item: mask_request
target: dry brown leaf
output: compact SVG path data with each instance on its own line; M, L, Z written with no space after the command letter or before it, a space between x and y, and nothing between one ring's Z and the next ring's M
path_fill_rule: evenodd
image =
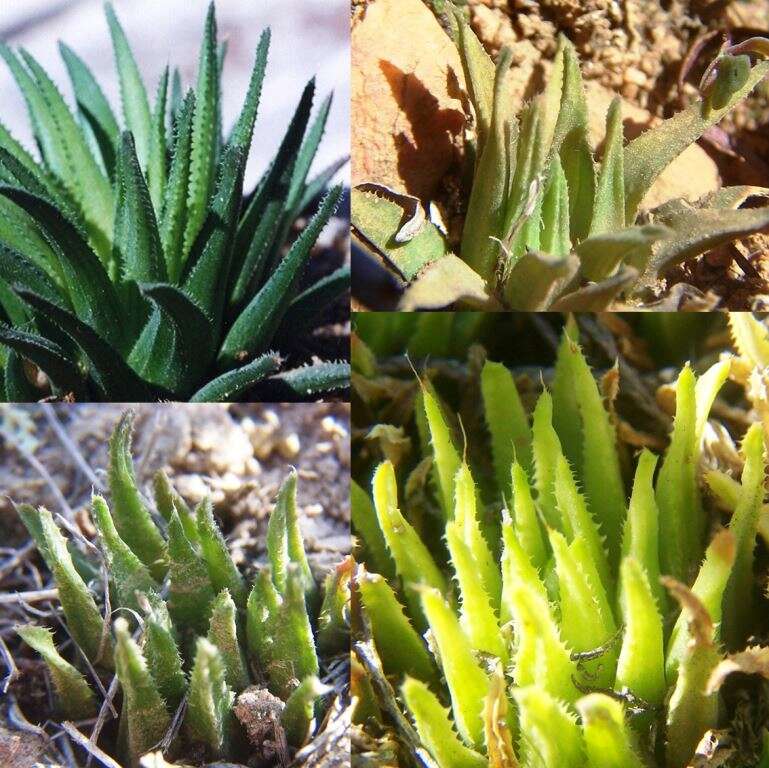
M427 201L456 157L456 141L465 126L465 117L460 98L464 85L461 63L455 45L422 0L377 0L366 6L362 19L352 30L352 84L351 109L355 116L352 139L352 183L377 182Z
M505 689L505 681L501 664L498 664L491 678L489 691L485 699L483 716L488 759L490 768L519 768L519 764L514 751L511 735L507 725L507 718L508 702Z
M761 646L749 646L743 651L728 656L716 666L709 679L706 690L708 695L718 691L728 676L735 672L747 674L757 674L769 680L769 647Z

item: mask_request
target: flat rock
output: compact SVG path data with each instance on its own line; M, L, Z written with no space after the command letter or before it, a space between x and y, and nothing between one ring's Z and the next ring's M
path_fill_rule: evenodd
M457 50L434 16L421 0L376 0L365 7L365 13L352 30L352 113L355 117L352 141L352 184L374 181L425 199L429 199L456 157L457 139L464 127L465 119L459 95L464 88L461 64Z

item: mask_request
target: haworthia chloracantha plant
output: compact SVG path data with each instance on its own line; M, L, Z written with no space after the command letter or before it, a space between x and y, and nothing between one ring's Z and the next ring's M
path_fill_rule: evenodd
M131 454L133 414L124 414L112 435L108 475L109 500L94 494L89 513L97 534L94 552L80 553L74 540L65 536L48 510L24 504L17 507L20 516L52 574L61 611L62 629L30 624L16 627L17 634L43 658L52 679L57 711L52 714L74 721L95 717L113 674L122 694L111 703L119 714L119 734L95 736L100 748L127 766L138 766L142 755L159 749L169 756L197 755L199 759L244 761L252 754L275 758L275 743L282 743L284 756L304 746L320 730L336 689L320 679L334 680L329 669L348 652L349 562L343 562L318 586L309 566L300 529L296 499L297 475L293 469L281 486L268 525L266 563L246 577L237 566L207 497L193 511L174 489L161 469L154 479L154 503L148 501L137 484ZM251 728L253 717L266 717L266 710L247 717L236 713L250 711L245 701L267 701L274 716L261 730ZM98 575L100 562L104 566L105 582Z
M750 198L769 196L769 189L745 186L723 188L696 201L672 200L650 210L641 211L641 202L663 170L742 100L769 74L769 41L758 37L724 50L710 66L698 99L683 110L624 144L621 100L617 97L608 109L602 155L599 159L588 140L588 106L574 44L562 35L544 90L514 115L510 88L512 52L504 46L494 64L470 26L464 11L446 0L442 17L459 50L475 134L466 154L472 164L461 242L453 250L440 228L421 214L421 202L368 180L353 191L353 228L362 239L381 254L407 286L400 305L403 310L436 309L456 303L459 308L528 310L599 311L618 299L637 306L649 300L644 290L673 267L708 250L769 226L769 207L739 207Z
M619 435L612 376L596 378L580 345L578 324L567 322L546 386L486 358L478 346L471 347L463 370L441 345L446 323L464 316L445 313L427 328L427 321L399 325L395 314L383 320L394 336L406 336L413 361L435 354L436 380L394 381L393 358L377 358L363 339L387 351L387 338L369 323L354 345L353 361L363 420L379 413L396 420L367 432L373 448L359 462L351 499L357 566L354 584L354 721L385 755L392 748L405 765L435 764L439 768L681 768L696 764L695 752L719 729L741 727L718 690L726 675L736 670L768 674L765 648L745 647L761 634L755 543L765 521L765 426L759 421L747 425L735 450L735 477L713 469L704 459L713 404L730 376L738 382L748 359L758 377L769 356L766 327L747 314L729 319L741 359L729 354L705 367L682 366L674 380L675 406L668 446L658 454L645 447L633 454ZM392 404L384 404L376 385L385 374L394 393ZM462 331L478 327L463 319L448 342L462 349ZM731 514L721 527L712 507L713 496ZM452 411L459 392L462 420ZM415 394L413 413L401 404Z
M163 399L220 401L236 399L267 378L291 397L307 397L345 386L332 360L303 365L295 342L311 333L327 308L348 291L348 266L308 283L306 269L319 236L338 206L342 187L327 188L344 160L310 178L309 172L323 134L332 99L326 98L311 117L316 82L308 82L274 158L252 193L243 192L244 170L250 153L270 43L269 29L259 37L249 88L234 127L226 134L221 124L223 55L212 2L207 13L195 85L184 95L178 70L163 72L153 100L148 94L128 40L110 3L105 7L121 92L122 114L116 115L84 61L64 43L59 47L74 91L74 111L33 55L0 44L0 51L26 102L38 154L36 158L0 124L0 357L4 373L0 392L7 401L29 401L51 394L68 399L131 402ZM297 219L319 201L317 209L297 238L288 237ZM42 390L33 370L44 373Z

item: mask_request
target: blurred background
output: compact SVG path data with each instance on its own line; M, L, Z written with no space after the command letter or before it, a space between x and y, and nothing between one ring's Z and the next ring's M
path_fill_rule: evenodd
M316 171L349 153L350 140L349 131L349 0L282 0L276 3L263 0L215 0L220 40L229 40L223 79L223 99L225 131L233 124L245 96L260 33L267 25L273 29L270 55L247 176L247 187L255 182L275 152L308 78L317 75L316 105L332 89L335 97L325 136L316 159ZM60 39L68 43L93 70L111 104L117 108L119 96L108 29L100 0L0 0L0 40L14 47L24 46L39 60L69 99L71 92L67 75L55 43ZM130 41L152 99L166 63L179 66L186 87L194 83L208 0L114 0L113 4ZM6 66L0 66L0 120L30 149L33 145L24 102ZM348 179L347 167L340 174L340 179Z

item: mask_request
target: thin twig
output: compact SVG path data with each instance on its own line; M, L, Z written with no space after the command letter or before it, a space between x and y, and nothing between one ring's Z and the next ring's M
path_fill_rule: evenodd
M67 450L79 469L88 479L91 484L100 491L104 489L104 485L99 479L85 460L79 448L69 436L59 420L51 404L45 402L42 406L43 412L50 425L61 442Z
M2 694L6 694L11 683L19 676L19 672L12 655L1 636L0 639L0 654L2 656L8 670L8 673L0 686L0 691Z
M35 602L58 599L58 588L52 588L22 592L17 592L4 594L0 594L0 604L11 604L15 603L22 604L26 602Z
M121 768L120 764L110 757L97 746L75 727L73 723L69 721L63 721L62 726L71 739L79 745L95 758L108 768Z
M54 480L47 470L35 456L24 446L17 442L12 444L18 453L26 460L48 485L62 510L66 518L70 520L74 519L74 512Z
M4 580L8 574L12 572L19 565L25 561L27 557L36 550L36 546L35 542L31 540L21 548L15 551L13 555L0 566L0 583Z

